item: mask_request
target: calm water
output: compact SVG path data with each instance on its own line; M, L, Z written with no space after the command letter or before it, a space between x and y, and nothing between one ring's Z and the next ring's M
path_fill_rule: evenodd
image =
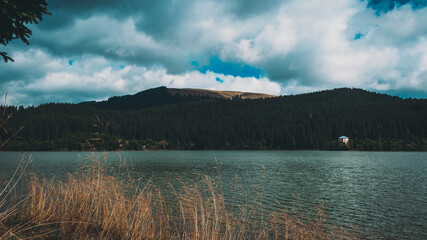
M299 203L304 210L323 202L331 220L344 226L354 224L370 238L401 239L427 239L427 153L379 152L338 152L316 151L171 151L169 152L123 152L106 154L107 161L114 165L121 159L131 160L136 172L149 178L153 176L162 176L176 173L185 178L198 178L194 173L206 174L216 178L218 174L217 161L222 169L221 176L226 196L230 196L229 183L237 177L241 186L250 189L256 184L264 186L264 199L265 207L271 210L278 209L279 205L290 207L295 200L293 193L299 198ZM81 166L89 160L89 153L81 152L39 152L33 153L32 171L47 176L61 177ZM11 173L20 158L21 153L3 152L0 156L0 171L4 177ZM99 157L103 158L104 154L98 153Z

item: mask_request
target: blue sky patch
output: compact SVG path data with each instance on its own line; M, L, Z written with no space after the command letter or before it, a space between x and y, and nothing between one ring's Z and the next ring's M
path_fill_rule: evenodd
M197 67L199 67L199 63L196 61L191 61L191 65Z
M377 11L376 13L377 15L381 15L381 13L386 13L396 7L400 7L406 4L410 4L414 10L423 8L427 6L427 1L425 0L368 0L368 4L367 7L373 9Z
M230 75L234 76L235 77L239 76L240 77L254 77L259 79L260 78L264 76L262 70L252 66L246 64L240 63L227 62L223 62L220 58L216 57L212 57L210 60L209 65L201 67L202 68L197 68L200 72L205 73L208 71L214 72L219 74Z
M417 90L405 88L404 89L394 90L380 91L376 91L378 92L394 96L397 96L403 98L422 98L426 99L427 97L427 93L425 90L419 89L421 90ZM375 91L374 89L373 91Z
M217 77L216 77L216 81L220 83L223 83L225 81L221 79Z
M364 37L364 34L360 33L356 33L358 34L355 34L354 40L356 40L360 39Z

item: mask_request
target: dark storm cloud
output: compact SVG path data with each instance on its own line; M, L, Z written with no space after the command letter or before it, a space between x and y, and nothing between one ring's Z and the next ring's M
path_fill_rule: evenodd
M180 30L178 26L184 21L186 17L191 17L191 9L188 13L189 1L158 0L156 1L151 1L155 3L153 3L140 6L141 15L139 15L139 20L136 25L138 29L149 34L157 39L173 38L173 33Z
M138 20L137 22L137 26L140 30L155 36L166 36L168 31L174 29L174 26L178 25L183 17L185 12L192 1L188 1L184 0L180 1L170 0L150 0L146 1L132 0L108 0L104 1L100 0L82 1L64 0L66 1L56 0L51 0L51 10L61 12L61 16L72 16L75 18L86 18L98 14L105 14L118 19L133 17Z
M229 1L232 7L231 6L231 11L238 17L249 17L254 15L258 15L275 10L277 10L279 6L288 0L266 0L262 1L256 0L239 0L237 1Z
M269 79L286 84L290 81L298 80L302 84L305 86L311 86L316 85L319 81L319 75L316 70L316 59L311 57L316 53L313 52L317 49L306 47L301 47L296 51L289 54L285 56L279 56L268 60L263 63L261 68L264 69Z
M146 32L157 38L166 38L172 36L171 32L182 30L178 26L184 23L192 23L193 7L204 1L190 0L183 0L179 1L171 0L158 0L156 1L145 1L135 8L141 17L137 24L138 28L142 31ZM234 19L246 18L267 13L272 11L276 11L283 3L289 0L266 0L262 1L256 0L238 0L236 1L222 0L217 1L225 6L225 13L232 15ZM206 8L210 6L206 4Z
M181 29L185 26L193 23L194 7L204 1L186 0L179 1L171 0L141 1L137 0L94 0L86 1L64 0L50 0L48 4L53 16L46 16L42 23L34 27L34 36L31 40L32 46L41 48L59 57L66 57L70 58L85 54L101 55L115 61L124 61L141 65L160 65L166 67L169 73L178 73L192 69L191 60L186 58L185 54L176 54L182 46L182 40L176 39L178 35L182 35L184 31L191 31L191 29ZM231 14L235 20L276 10L285 0L271 0L261 1L249 0L227 1L216 1L224 5L224 14ZM132 54L126 53L128 47L121 43L120 39L125 37L120 31L121 26L112 24L111 21L125 21L129 18L133 19L137 32L143 33L158 43L176 48L163 51L149 47L140 46L132 49ZM98 16L109 16L104 25L92 25L85 23L88 27L81 26L76 28L78 21L84 21ZM198 61L211 58L210 53L215 53L217 46L211 46L211 49L205 48L201 54L191 54L196 56ZM118 40L105 41L113 36ZM194 35L193 41L199 41L198 36ZM187 51L183 48L182 52Z
M53 11L66 9L67 11L72 12L77 14L81 14L87 12L98 11L102 11L105 9L114 9L118 7L127 2L132 2L134 1L114 0L89 0L85 1L67 0L49 0L48 3L49 8Z
M197 1L190 1L184 0L180 1L170 0L150 0L146 1L132 0L92 0L86 1L64 0L49 0L49 10L55 14L51 17L47 17L46 21L41 28L54 28L63 27L73 23L74 19L85 19L95 15L107 15L116 19L120 19L132 17L138 20L137 25L139 29L155 36L164 34L175 26L179 24L181 20L185 15L187 8Z
M94 0L86 1L64 0L51 0L48 2L50 11L54 13L52 17L47 16L40 28L44 29L57 28L62 28L74 23L74 19L85 19L94 15L105 14L118 19L132 17L137 20L136 25L139 30L149 34L159 40L164 40L169 37L173 36L172 32L180 31L179 25L187 21L192 22L191 18L193 14L192 7L204 1L190 0L182 0L178 1L174 0L149 0L145 1L133 0ZM263 1L251 0L239 0L235 1L219 0L219 2L225 5L227 13L234 15L234 18L244 18L265 13L276 10L287 0L267 0Z
M82 18L87 18L94 14L99 13L116 13L119 17L120 10L124 0L90 0L86 1L66 0L48 0L48 7L49 11L54 14L51 16L45 16L43 23L39 27L43 29L49 29L62 28L67 26L73 24L75 19Z
M186 19L192 17L188 9L198 1L182 1L166 0L148 1L126 0L109 0L103 1L99 0L83 1L61 0L50 0L49 9L54 15L46 16L42 24L33 27L33 36L31 40L31 46L41 48L59 57L67 56L73 57L85 54L101 55L115 61L125 61L142 65L164 65L171 74L191 69L190 60L182 59L182 54L177 54L180 50L175 38L181 29L180 27ZM159 44L171 46L171 49L156 49L151 46L141 46L129 47L128 42L138 43L136 39L123 39L132 37L139 33L143 34ZM122 24L131 18L136 28L131 36L124 33ZM96 23L90 19L100 18Z

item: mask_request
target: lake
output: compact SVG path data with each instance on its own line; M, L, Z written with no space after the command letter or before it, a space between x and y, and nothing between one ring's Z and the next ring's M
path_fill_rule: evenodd
M269 210L276 210L283 206L290 208L297 199L302 209L309 209L323 202L330 220L343 226L356 225L369 238L402 239L427 239L427 153L419 152L341 152L319 151L148 151L142 152L132 151L130 152L119 152L97 153L98 158L104 159L113 166L124 160L131 161L132 170L148 179L176 174L184 178L197 178L197 173L216 177L220 174L225 196L230 198L232 182L237 178L240 186L251 189L258 185L258 190L263 189L264 195L264 206ZM32 153L33 161L29 170L48 177L62 178L68 172L72 172L90 160L90 152L35 152L24 154L28 156ZM5 179L10 176L23 154L15 152L0 152L0 171Z

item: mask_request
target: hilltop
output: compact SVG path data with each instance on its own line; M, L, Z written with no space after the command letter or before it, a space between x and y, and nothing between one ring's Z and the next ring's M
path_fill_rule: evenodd
M198 89L185 88L183 89L172 88L168 88L168 92L173 96L175 96L178 94L182 96L193 96L206 97L222 99L230 99L238 97L238 98L245 99L252 99L265 98L278 97L277 95L273 95L260 93L245 92L233 91L220 91L216 90Z
M194 89L186 88L182 89L174 88L160 87L146 90L132 95L116 96L112 97L105 101L95 102L97 101L83 102L79 104L95 107L100 109L123 110L137 110L141 109L173 104L212 99L230 99L235 98L248 99L269 98L278 96L259 93L242 92L234 91L221 91L201 89Z

